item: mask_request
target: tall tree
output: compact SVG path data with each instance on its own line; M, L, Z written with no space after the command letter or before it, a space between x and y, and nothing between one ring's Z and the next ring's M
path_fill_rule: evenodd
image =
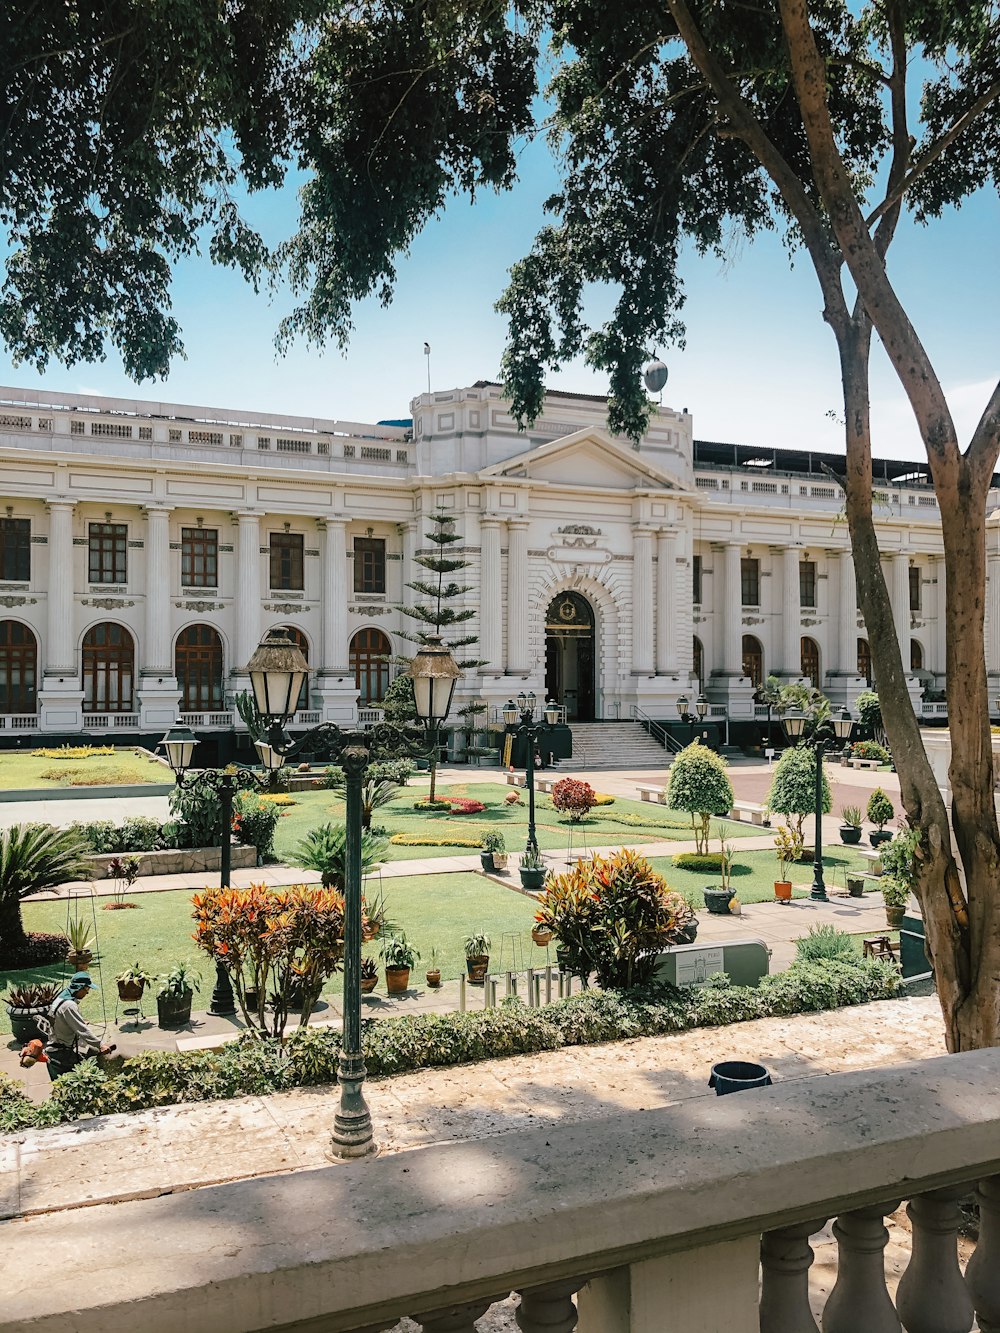
M457 583L451 576L471 566L471 562L460 556L447 554L450 548L463 539L455 530L453 516L440 508L430 514L431 530L424 534L432 549L415 555L414 562L435 576L434 580L414 580L406 585L425 599L411 607L402 607L403 612L419 623L420 628L403 636L420 645L444 643L453 653L479 642L476 635L453 635L451 631L475 618L478 613L474 607L458 605L471 590L471 585ZM429 801L435 800L438 754L436 750L431 759L431 780ZM483 664L481 660L455 657L461 670L470 670Z

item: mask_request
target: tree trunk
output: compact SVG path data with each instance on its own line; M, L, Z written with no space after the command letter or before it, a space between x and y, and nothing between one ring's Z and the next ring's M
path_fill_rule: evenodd
M27 946L28 940L24 928L19 898L5 899L0 900L0 966L8 959Z

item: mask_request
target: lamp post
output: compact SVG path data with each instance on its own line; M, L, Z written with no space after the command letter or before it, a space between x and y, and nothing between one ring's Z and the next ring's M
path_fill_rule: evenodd
M216 791L220 804L220 888L230 887L233 808L234 793L239 788L262 789L269 786L272 774L282 763L279 755L276 762L263 762L269 776L263 780L248 769L238 767L234 772L215 769L192 770L191 765L197 739L190 729L178 719L159 743L165 752L179 791L203 787ZM236 1005L228 972L221 962L216 962L216 981L208 1011L212 1016L228 1017L236 1014Z
M703 722L708 710L708 702L702 691L695 702L695 712L690 711L690 703L686 695L681 694L676 703L677 711L682 721L688 723L690 730L689 743L693 743L695 736L695 721Z
M542 720L535 721L536 696L531 692L522 691L515 700L509 700L502 710L502 717L508 734L525 739L527 746L526 777L529 799L528 833L526 850L538 851L535 822L535 746L540 739L558 723L561 709L557 704L548 701L544 706Z
M247 665L256 713L248 723L264 765L281 763L310 747L344 768L346 793L345 917L343 1005L343 1039L338 1063L339 1103L333 1126L331 1154L340 1157L361 1157L374 1151L371 1117L363 1093L366 1071L361 1043L362 849L362 787L369 764L394 755L429 758L438 742L438 733L449 712L460 670L448 649L436 638L425 643L409 665L417 718L424 735L384 722L369 729L344 729L326 721L292 740L284 731L309 671L304 656L286 630L274 629L264 637Z
M785 714L783 725L790 741L813 751L815 766L815 820L814 875L809 900L825 902L829 901L824 883L822 852L823 780L823 757L831 742L846 741L854 724L846 707L836 714L819 718L794 709ZM808 738L803 735L811 716L813 728Z

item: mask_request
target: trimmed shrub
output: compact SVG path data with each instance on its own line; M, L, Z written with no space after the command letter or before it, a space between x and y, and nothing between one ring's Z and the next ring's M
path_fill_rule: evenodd
M796 940L796 957L804 961L831 960L852 962L857 956L857 946L849 934L829 924L811 926L807 935Z
M453 836L426 836L397 833L388 838L390 843L398 845L418 847L422 846L435 847L466 847L480 849L482 845L481 838L470 839Z
M596 794L590 784L570 778L564 778L554 784L551 794L552 807L561 813L567 814L571 822L576 823L583 820L596 803Z
M673 864L677 867L695 871L714 872L720 872L722 865L722 853L705 852L707 853L676 853L672 858Z
M678 754L671 765L667 794L668 803L672 808L690 813L697 852L707 853L711 815L724 815L730 811L735 798L724 761L713 751L695 740Z
M486 809L486 805L478 800L470 799L460 799L451 802L451 813L458 815L478 814L482 812Z
M263 797L254 792L241 791L235 795L233 805L234 811L233 830L240 844L256 846L259 862L273 858L273 840L280 813L273 802L266 801Z
M871 795L867 804L866 815L869 822L873 824L881 831L884 825L893 818L895 812L891 801L884 791L879 786Z
M804 816L815 813L816 752L803 744L785 750L776 766L766 804L770 811L786 815L790 826L801 837ZM824 814L832 810L832 796L825 765L822 774L822 806Z
M864 740L855 743L852 748L852 757L861 760L874 760L882 764L888 764L891 759L889 752L874 740Z

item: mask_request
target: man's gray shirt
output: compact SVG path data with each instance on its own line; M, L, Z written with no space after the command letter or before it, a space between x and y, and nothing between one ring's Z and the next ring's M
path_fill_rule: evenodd
M101 1039L94 1034L87 1024L76 1002L72 999L63 1001L56 1001L50 1009L49 1014L52 1030L50 1042L66 1047L73 1048L76 1042L79 1052L98 1051L101 1045Z

